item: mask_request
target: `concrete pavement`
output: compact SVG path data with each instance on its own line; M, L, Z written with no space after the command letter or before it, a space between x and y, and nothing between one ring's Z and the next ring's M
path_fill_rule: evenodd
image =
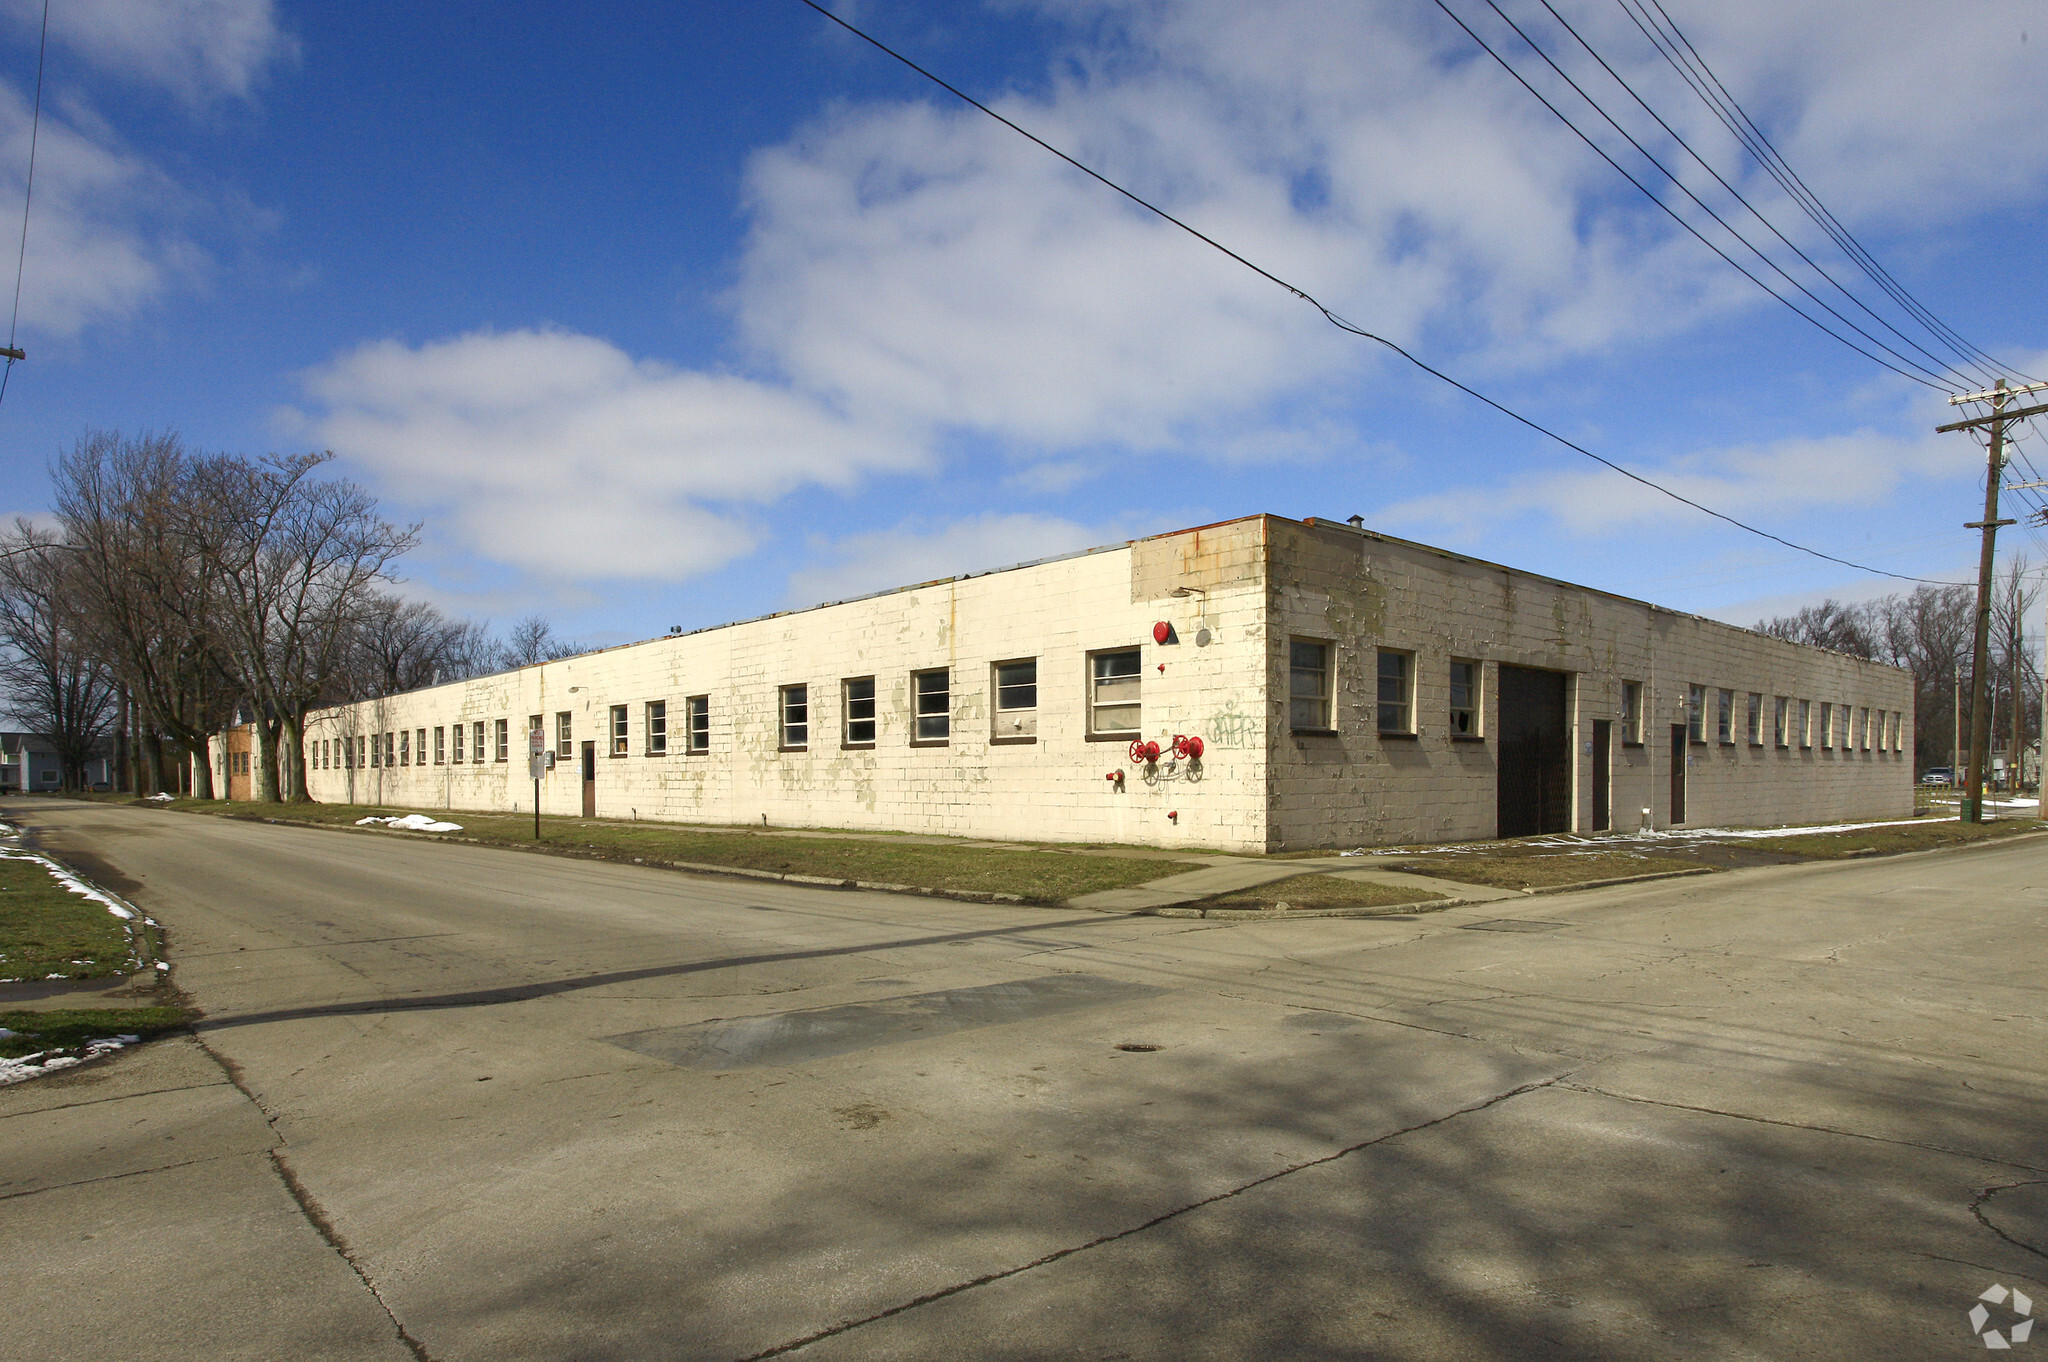
M1391 917L1219 924L801 889L461 847L90 806L44 805L25 818L43 845L104 876L167 927L175 977L207 1014L197 1037L0 1093L0 1238L18 1249L1 1356L568 1358L713 1357L1935 1357L1981 1351L1964 1313L1994 1279L2045 1300L2042 953L2048 853L2038 842L1901 861L1775 868Z

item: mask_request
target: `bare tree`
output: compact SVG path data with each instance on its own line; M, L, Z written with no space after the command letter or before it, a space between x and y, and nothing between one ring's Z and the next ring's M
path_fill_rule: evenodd
M205 799L214 795L206 738L230 720L237 697L233 680L223 668L211 624L220 602L219 561L194 534L218 535L218 529L196 505L192 463L175 434L88 432L52 467L53 507L76 558L80 603L92 641L134 701L145 784L156 790L167 785L159 734L190 759L194 793Z
M403 600L385 593L366 594L337 675L332 698L338 701L373 698L424 687L445 679L460 679L489 670L497 652L482 624L452 619L427 602Z
M222 652L250 702L278 761L262 763L256 774L258 800L305 799L303 733L305 715L327 693L349 640L382 596L376 590L393 562L416 543L417 527L395 527L377 515L374 497L351 481L317 481L313 475L331 453L251 459L217 455L195 462L195 516L207 516L217 533L192 523L186 535L215 560L222 606L213 616Z
M17 517L11 533L0 535L0 698L0 709L26 730L51 742L62 766L64 789L83 788L87 763L97 753L115 718L117 691L112 672L91 647L78 602L76 558L54 536Z
M555 660L587 650L582 645L556 635L550 622L539 614L527 616L515 624L500 648L498 660L501 667L511 669Z
M1796 614L1759 622L1754 628L1758 632L1790 641L1840 652L1867 660L1876 660L1877 642L1873 622L1876 612L1871 605L1845 605L1831 598L1817 605L1803 608Z
M1993 595L1992 640L1993 647L1992 674L2000 693L1992 712L2007 719L2011 779L2017 780L2021 768L2020 755L2027 742L2038 730L2041 678L2033 653L2026 643L2026 621L2032 617L2042 595L2039 581L2026 557L2014 557L1996 583Z

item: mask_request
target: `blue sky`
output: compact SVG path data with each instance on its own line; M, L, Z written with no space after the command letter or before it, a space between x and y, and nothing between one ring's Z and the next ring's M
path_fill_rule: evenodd
M1338 518L1738 622L1826 594L1861 596L1901 585L1799 557L1659 500L1326 325L1310 307L1126 203L787 0L633 6L271 4L258 0L61 0L54 5L17 367L0 411L0 514L41 510L49 458L88 428L176 428L192 446L248 453L328 448L400 518L425 524L405 589L500 625L536 610L589 641L631 639L1262 510ZM1585 445L1787 537L1903 574L1961 579L1973 570L1983 457L1967 438L1930 433L1953 409L1791 317L1626 185L1424 0L1387 3L1064 0L861 4L840 11L1018 120L1333 306ZM2026 5L1997 0L1939 14L1897 1L1680 0L1665 7L1806 181L1909 290L1968 338L2021 369L2044 374L2048 94ZM1608 0L1552 0L1673 126L1818 260L1840 262ZM39 4L0 0L0 241L17 232ZM1587 71L1537 0L1503 1L1576 75ZM1489 38L1505 31L1484 3L1455 4Z

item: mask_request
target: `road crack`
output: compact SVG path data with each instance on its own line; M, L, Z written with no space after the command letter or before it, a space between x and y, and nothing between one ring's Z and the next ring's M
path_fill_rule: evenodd
M1030 1261L941 1288L871 1314L837 1324L742 1357L735 1362L762 1362L974 1289L1027 1273L1071 1257L1148 1231L1190 1213L1229 1200L1295 1174L1342 1160L1356 1153L1405 1136L1418 1133L1485 1110L1511 1099L1563 1083L1576 1069L1548 1079L1526 1083L1424 1121L1381 1134L1317 1158L1305 1160L1165 1212L1143 1222L1050 1252Z
M304 1218L339 1257L347 1264L389 1320L397 1338L419 1362L436 1362L423 1343L406 1328L359 1257L284 1155L287 1142L277 1123L277 1118L246 1083L238 1065L199 1038L200 1047L218 1064L233 1085L260 1114L273 1135L273 1142L267 1153L272 1168Z

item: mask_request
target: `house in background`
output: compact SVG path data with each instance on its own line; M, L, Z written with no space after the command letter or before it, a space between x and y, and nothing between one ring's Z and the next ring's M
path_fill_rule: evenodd
M56 792L63 787L63 768L55 747L41 736L18 732L0 732L0 794ZM87 788L111 788L112 762L109 754L103 750L87 761L84 776Z

